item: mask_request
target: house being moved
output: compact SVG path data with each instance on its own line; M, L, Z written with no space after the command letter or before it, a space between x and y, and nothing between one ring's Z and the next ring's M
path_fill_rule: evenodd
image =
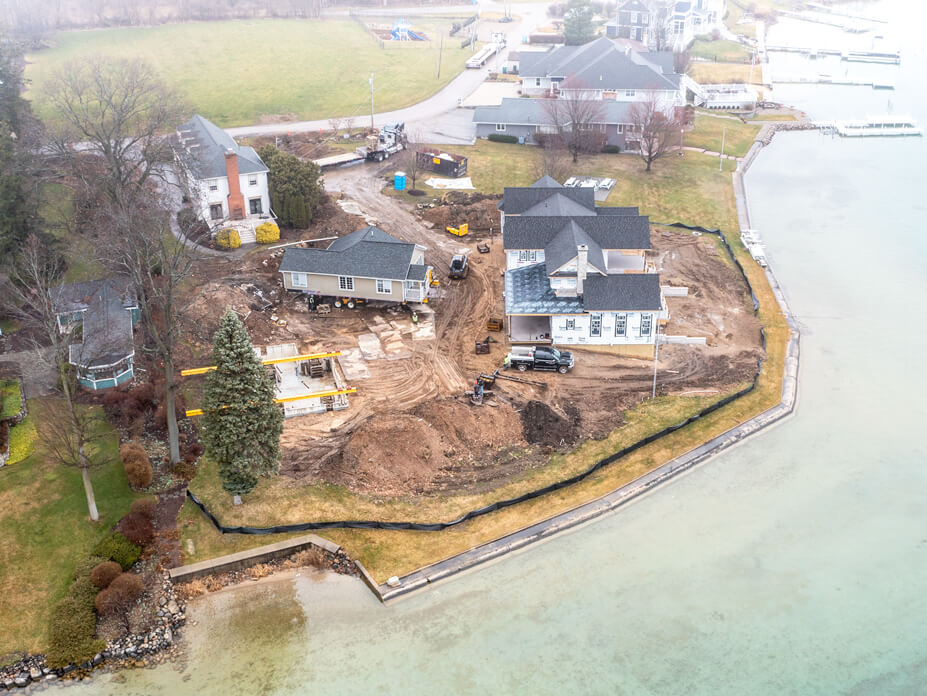
M649 218L639 215L637 208L596 207L593 190L566 188L547 176L527 188L506 188L501 204L503 247L506 253L505 300L509 339L515 343L546 343L611 346L618 353L644 357L652 356L659 322L669 317L659 281L660 277L646 261L646 251L651 248Z
M402 241L373 226L369 226L333 241L326 249L288 247L283 254L279 268L286 290L332 298L338 307L342 303L352 305L356 300L396 302L427 302L431 279L432 268L424 263L424 246Z

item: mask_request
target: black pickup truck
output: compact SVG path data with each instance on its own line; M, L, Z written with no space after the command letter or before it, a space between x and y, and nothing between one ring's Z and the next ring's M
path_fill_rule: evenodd
M537 370L555 370L563 374L573 368L574 364L573 354L550 347L514 347L507 357L506 363L520 371L524 371L530 368Z

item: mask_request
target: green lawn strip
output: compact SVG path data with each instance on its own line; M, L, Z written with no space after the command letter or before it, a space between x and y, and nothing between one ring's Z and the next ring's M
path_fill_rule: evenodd
M717 62L745 62L750 60L751 52L745 45L733 40L713 40L703 37L699 37L693 43L689 50L691 58L702 58Z
M293 114L301 120L346 116L362 117L369 112L369 76L374 71L375 110L387 111L415 104L439 90L461 71L471 52L454 41L445 41L440 78L435 78L435 49L432 42L413 42L416 46L382 50L372 36L354 21L265 20L179 23L153 27L108 29L58 33L55 47L28 55L27 77L31 82L30 94L41 117L49 116L49 108L41 90L54 71L71 61L80 61L95 55L142 57L151 62L162 77L181 91L195 111L223 126L248 125L264 116Z
M751 38L756 38L756 29L755 22L739 23L744 15L744 10L732 2L727 4L727 10L724 18L724 22L728 29L735 34L739 34Z
M100 448L92 456L109 462L90 470L101 520L97 523L90 522L80 471L75 468L62 467L36 451L19 463L0 470L0 583L0 657L14 651L41 652L45 649L47 624L53 604L61 598L71 582L76 565L127 511L134 496L129 489L118 455L118 433L106 424ZM26 420L40 418L43 400L29 400L30 415ZM11 430L11 435L21 428L21 424Z
M9 417L17 414L21 407L21 398L19 381L12 379L4 379L0 381L0 417Z
M684 142L687 146L703 148L710 151L721 152L723 138L724 154L738 157L742 157L747 154L762 126L754 123L746 123L728 118L721 118L708 115L696 115L693 129L686 132Z

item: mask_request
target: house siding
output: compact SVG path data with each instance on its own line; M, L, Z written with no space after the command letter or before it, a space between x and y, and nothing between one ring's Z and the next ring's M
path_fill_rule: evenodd
M228 198L229 194L228 177L220 177L213 179L194 180L190 178L189 183L191 190L196 200L197 210L201 218L210 224L217 224L229 218ZM239 179L239 184L245 204L245 218L256 218L270 215L271 210L267 175L266 171L254 174L240 174ZM262 214L250 215L250 202L251 198L260 198ZM214 220L211 216L210 209L212 205L222 205L222 218ZM257 184L253 187L249 183L250 177L257 177ZM217 186L216 190L209 189L212 182Z
M391 290L389 294L377 292L376 279L354 277L354 291L340 290L338 282L338 276L306 273L307 287L294 286L292 280L293 272L282 272L284 289L288 290L317 295L374 300L389 302L401 302L405 300L404 291L405 284L409 282L410 286L406 293L417 293L417 296L409 297L409 301L421 301L425 296L425 284L417 281L402 281L394 279L382 279L390 283Z
M555 344L581 345L642 345L653 344L661 312L604 312L598 313L592 312L587 314L573 315L559 315L551 317L551 335ZM590 336L591 317L594 314L602 314L601 336ZM616 317L623 313L627 318L627 327L624 336L615 336ZM644 315L651 316L651 328L648 336L640 336L641 322ZM567 330L567 320L573 320L575 327L571 330Z

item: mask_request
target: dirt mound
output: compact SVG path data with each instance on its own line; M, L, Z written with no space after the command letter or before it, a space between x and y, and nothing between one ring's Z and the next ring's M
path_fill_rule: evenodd
M481 194L470 194L458 192L449 192L442 201L431 208L427 208L422 211L422 217L429 222L433 223L437 229L443 229L449 226L457 227L465 223L469 225L470 230L474 233L488 234L490 227L498 233L500 217L497 204L500 197Z
M580 427L581 415L574 405L564 405L565 416L559 414L543 401L529 401L521 412L522 430L523 436L529 443L553 446L569 445L578 440L580 433Z

